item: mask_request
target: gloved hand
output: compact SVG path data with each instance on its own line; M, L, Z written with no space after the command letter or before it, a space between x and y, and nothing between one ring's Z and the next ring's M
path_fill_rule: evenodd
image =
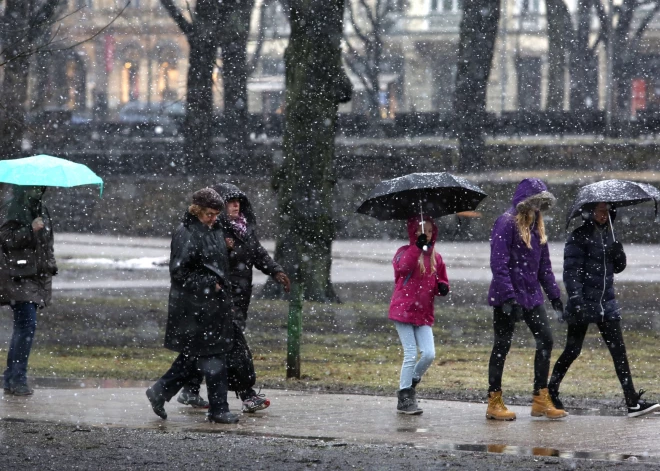
M556 299L551 300L551 304L554 311L562 312L563 314L564 308L563 304L560 298L556 298Z
M621 242L617 240L618 241L615 241L610 245L606 248L606 254L609 259L612 260L624 254L624 251L623 246Z
M415 244L420 249L424 250L424 247L428 245L428 240L425 234L423 233L419 235Z
M552 307L554 312L555 319L559 322L563 322L564 311L564 307L562 302L560 298L555 298L557 299L551 300Z
M438 283L438 291L441 296L446 296L449 292L449 286L445 283L442 282Z

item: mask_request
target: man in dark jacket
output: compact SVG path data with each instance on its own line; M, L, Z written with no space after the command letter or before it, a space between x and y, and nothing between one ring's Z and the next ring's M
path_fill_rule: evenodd
M585 208L583 212L584 223L570 234L565 246L563 278L569 298L563 318L568 324L566 347L555 364L548 387L553 402L557 408L563 408L559 395L559 387L572 362L579 356L589 324L596 323L612 357L617 375L622 387L628 409L628 416L635 417L647 414L660 408L659 404L639 400L644 391L635 392L620 324L621 317L614 290L614 274L622 272L626 267L626 256L620 241L614 241L612 223L616 215L615 209L606 203L598 203Z
M228 279L228 258L222 229L216 218L223 209L223 201L215 191L209 188L205 188L193 194L192 203L172 238L170 264L171 286L169 300L165 347L180 353L171 367L146 393L154 412L164 420L167 416L164 406L200 369L206 380L210 405L208 417L210 421L222 423L238 423L238 416L229 412L227 400L228 385L226 363L226 353L232 349L233 331Z
M252 269L255 267L284 286L285 292L290 290L290 281L280 265L273 260L259 241L256 232L256 219L249 200L245 194L235 185L227 183L222 183L212 187L224 199L226 208L219 218L225 233L225 239L229 252L229 276L233 307L234 321L244 331L252 292ZM254 389L250 388L244 391L238 391L239 396L243 402L242 412L253 412L267 408L270 404L270 400L257 393ZM201 404L198 394L199 387L194 382L186 386L177 400L182 403L187 403L195 406ZM196 379L201 383L201 377Z
M57 271L53 247L54 243L51 219L48 211L41 201L47 187L15 186L12 200L6 205L0 228L0 243L2 250L0 254L0 305L10 305L14 315L14 327L7 358L7 368L4 373L4 393L27 397L34 392L27 386L27 365L36 328L36 310L50 304L52 291L52 277Z

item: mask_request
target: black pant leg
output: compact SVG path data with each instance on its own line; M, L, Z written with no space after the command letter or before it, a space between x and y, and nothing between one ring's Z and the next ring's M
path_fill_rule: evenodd
M494 343L489 362L489 392L501 391L501 383L505 361L510 348L515 328L515 321L512 315L506 314L499 307L495 307L493 313Z
M228 386L226 359L226 354L215 354L217 355L199 357L198 362L198 366L204 374L206 381L208 393L208 399L210 404L209 413L212 415L230 411L227 400Z
M533 334L536 344L536 349L534 365L534 392L547 387L548 378L550 366L550 361L553 345L553 339L549 321L545 309L542 305L529 310L523 310L523 319Z
M599 322L597 325L612 357L617 375L623 390L628 405L633 406L637 403L637 398L629 365L624 341L620 324L620 321Z
M168 402L183 386L189 382L191 377L197 370L196 362L198 358L180 353L172 364L170 368L157 382L152 388Z
M193 373L192 371L188 382L184 385L183 389L186 393L194 395L199 395L201 385L205 376L204 375L195 362Z
M548 388L554 391L558 391L561 383L568 370L573 362L580 355L583 344L588 328L588 324L569 324L567 330L567 338L565 348L555 364L552 373Z

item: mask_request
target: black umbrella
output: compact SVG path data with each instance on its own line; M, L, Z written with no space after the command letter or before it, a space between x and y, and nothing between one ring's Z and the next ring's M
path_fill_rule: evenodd
M432 217L439 217L460 212L474 210L487 195L479 188L465 179L445 172L439 173L414 173L379 183L370 193L365 201L357 208L356 212L374 217L379 220L406 219L423 213Z
M602 181L584 186L579 190L574 203L570 211L567 216L567 229L571 219L580 215L585 207L594 204L602 202L606 203L610 203L617 207L621 207L633 205L654 200L656 219L658 215L658 203L660 200L660 191L650 184L616 179Z

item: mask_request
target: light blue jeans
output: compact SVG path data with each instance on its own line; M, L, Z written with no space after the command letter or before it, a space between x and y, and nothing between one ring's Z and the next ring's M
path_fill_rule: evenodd
M413 377L420 379L430 366L435 358L435 350L433 334L431 326L418 326L394 321L395 326L401 341L404 355L400 378L400 389L411 388ZM419 349L419 360L417 361L417 355Z

